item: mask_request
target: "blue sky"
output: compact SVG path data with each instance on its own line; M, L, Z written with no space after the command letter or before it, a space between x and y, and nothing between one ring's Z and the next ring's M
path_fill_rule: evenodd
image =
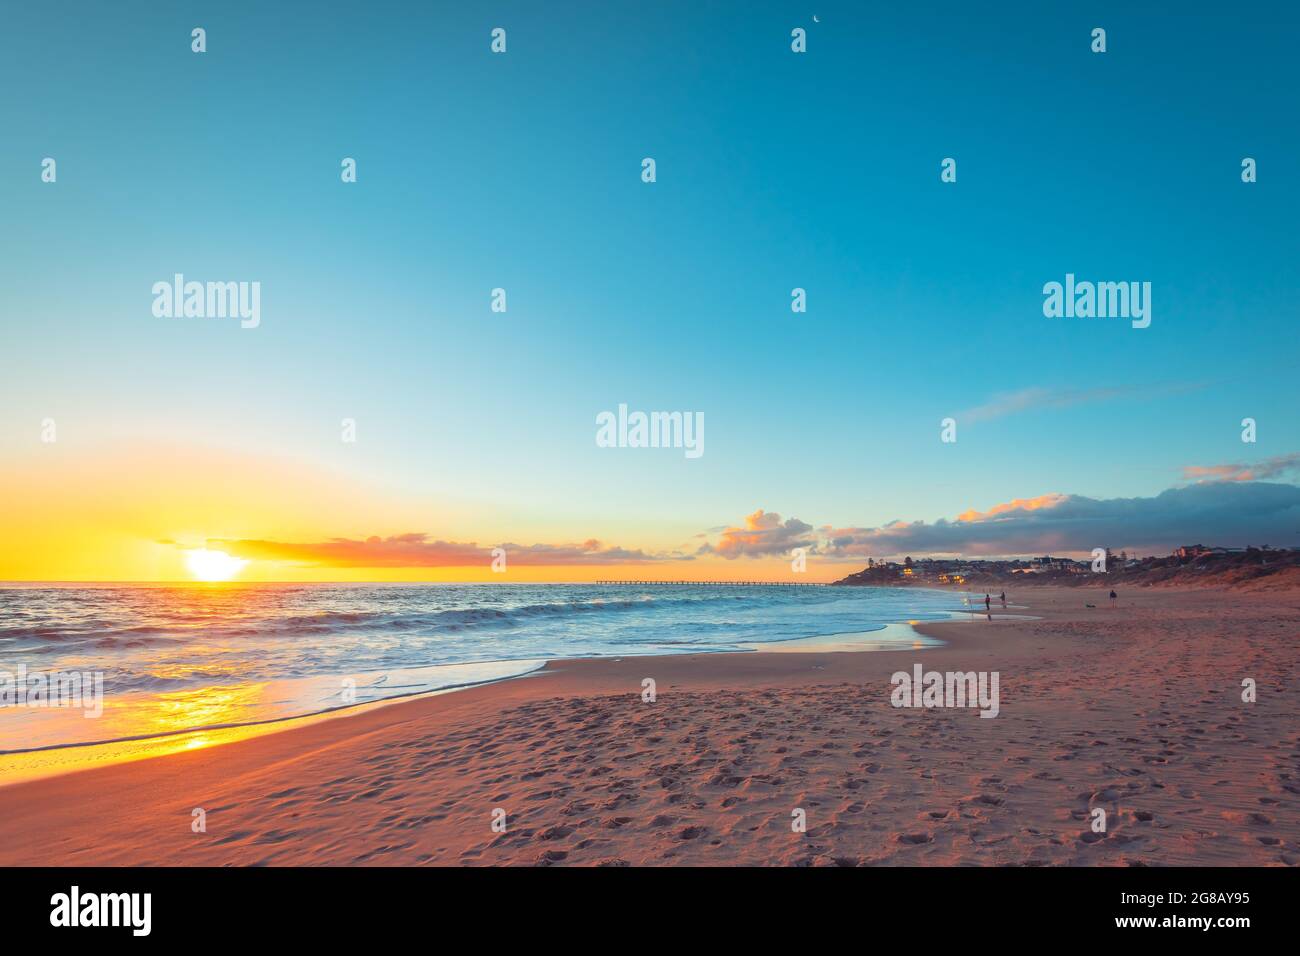
M4 393L0 454L20 464L46 415L78 446L175 443L286 457L431 506L401 530L432 532L472 512L483 536L606 539L668 547L762 508L836 527L935 518L1053 492L1104 498L1154 495L1181 482L1183 466L1263 460L1296 452L1297 168L1295 10L1279 4L1216 12L1182 4L908 4L906 10L848 4L366 4L338 11L312 4L54 4L10 6L4 14L0 78L9 90L1 164ZM152 317L150 286L178 271L192 279L261 281L262 327ZM706 455L596 448L594 415L618 405L705 413ZM1082 279L1152 282L1153 324L1043 317L1041 286L1070 272ZM1024 411L976 421L962 414L1017 393L1038 396ZM338 420L357 418L359 443L340 444ZM939 420L958 418L957 444L939 442ZM339 182L343 156L358 159L359 183ZM489 53L490 29L508 30L508 53ZM1259 443L1242 445L1239 422L1257 418ZM490 289L507 289L509 313L489 311ZM42 157L58 159L58 183L39 181ZM1240 182L1242 157L1258 159L1259 182ZM207 28L208 53L190 52L192 27ZM794 286L808 289L808 313L789 311ZM790 52L792 28L808 30L808 53ZM958 182L940 183L942 158L957 159ZM1089 52L1094 26L1107 29L1108 52ZM644 156L656 158L658 182L640 182ZM340 515L340 534L364 530Z

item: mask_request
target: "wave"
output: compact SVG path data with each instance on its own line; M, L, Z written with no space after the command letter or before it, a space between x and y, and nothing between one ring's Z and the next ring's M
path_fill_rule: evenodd
M136 620L105 620L101 609L61 627L46 620L0 628L0 653L22 650L40 652L45 644L108 650L181 644L196 639L207 641L409 634L419 637L520 629L533 622L643 614L648 632L638 637L625 633L620 638L631 643L662 641L664 628L688 627L694 633L690 640L677 633L671 643L695 644L738 631L769 630L769 623L738 622L726 608L735 608L752 616L768 609L802 611L819 605L831 611L834 604L812 596L792 602L790 594L743 589L712 589L706 587L671 594L621 593L604 596L585 595L513 605L492 603L430 608L427 601L397 591L405 606L393 609L391 600L373 600L367 590L359 596L377 608L327 608L306 615L297 601L274 601L233 609L231 613L189 613L179 618L175 607L139 607L134 601L114 610ZM472 596L480 602L497 600L499 595L486 590ZM671 614L688 608L700 613ZM774 640L788 634L772 634Z

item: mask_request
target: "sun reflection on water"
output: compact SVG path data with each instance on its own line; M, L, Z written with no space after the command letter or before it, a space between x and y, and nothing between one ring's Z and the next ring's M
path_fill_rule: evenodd
M264 716L263 701L268 685L267 681L233 686L221 685L163 693L151 700L143 701L135 708L137 715L133 722L136 728L118 736L131 736L163 733L190 728L243 722Z

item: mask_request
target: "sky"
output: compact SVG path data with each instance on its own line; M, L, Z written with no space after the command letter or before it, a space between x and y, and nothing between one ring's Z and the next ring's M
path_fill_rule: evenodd
M0 80L7 90L0 187L0 580L186 580L195 549L231 554L245 580L580 580L602 577L780 579L803 546L809 580L837 579L875 556L1165 550L1184 543L1300 545L1297 184L1295 6L1268 3L1230 14L1180 3L927 4L659 3L270 5L250 3L11 4L0 16ZM1043 315L1044 286L1069 274L1080 280L1151 283L1151 322ZM153 285L179 273L196 282L260 282L260 321L155 316ZM623 406L704 416L704 451L598 446L597 415ZM191 52L192 28L206 29L207 52ZM1257 182L1242 182L1242 158L1257 160ZM356 159L357 182L341 182L343 158ZM492 548L505 548L507 572L491 571ZM1091 52L1093 28L1106 29L1106 53ZM792 289L806 289L807 311L791 311ZM490 50L495 27L506 30L506 53ZM956 182L941 181L943 159L956 159ZM56 181L41 181L44 158L56 159ZM806 31L806 53L791 50L793 29Z

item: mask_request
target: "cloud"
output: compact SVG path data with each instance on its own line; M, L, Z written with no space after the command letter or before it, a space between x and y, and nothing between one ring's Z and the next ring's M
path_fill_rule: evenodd
M1249 481L1259 481L1282 477L1300 469L1300 452L1273 457L1252 465L1237 463L1208 466L1186 465L1183 470L1183 477L1188 480L1195 480L1201 483L1220 481L1238 482Z
M1253 465L1187 466L1183 475L1194 483L1149 497L1099 499L1055 492L998 503L983 510L970 508L950 519L891 521L877 527L814 525L758 507L740 523L703 531L692 540L703 540L692 554L684 550L650 551L607 545L594 538L577 543L500 544L513 566L623 565L689 561L701 556L728 559L781 557L800 547L823 560L853 562L908 555L1012 556L1050 553L1083 555L1098 547L1166 553L1181 544L1202 543L1229 546L1252 544L1294 545L1300 525L1300 486L1257 480L1300 471L1300 453L1271 458ZM335 538L313 542L210 539L206 546L240 558L343 568L473 567L491 563L493 546L434 539L423 532L361 539Z
M474 542L457 542L434 539L423 533L407 533L386 537L372 536L365 539L335 538L320 542L297 543L262 540L232 540L210 539L206 547L246 559L276 561L341 568L469 567L491 563L493 546L480 546ZM589 539L579 544L535 544L526 546L508 542L500 544L512 565L525 566L602 565L633 564L692 559L688 554L656 553L606 546L596 539Z
M817 541L812 526L794 517L782 522L780 515L774 512L767 512L760 508L746 517L744 527L727 527L721 532L721 536L716 544L707 543L701 546L698 553L716 555L729 559L734 559L742 556L761 557L787 554L796 547L815 548Z
M958 423L969 423L986 421L1041 408L1060 408L1095 401L1103 401L1121 397L1130 390L1123 388L1089 389L1050 389L1035 387L997 395L984 404L964 411L957 416Z
M1034 387L997 395L984 404L959 413L955 418L961 424L982 422L1030 411L1068 407L1127 398L1155 397L1195 390L1204 387L1201 383L1150 387L1124 386L1067 389Z
M967 511L954 520L893 522L877 528L823 528L824 557L846 559L918 554L1012 555L1055 553L1085 553L1100 546L1166 552L1181 544L1201 542L1234 547L1250 543L1291 544L1300 525L1300 487L1288 484L1219 481L1166 490L1155 497L1096 499L1075 495L1054 494L1008 502L983 511Z
M981 513L971 508L957 517L957 521L978 521L1020 511L1033 511L1043 508L1054 507L1068 500L1068 496L1056 493L1051 493L1028 499L1014 499L1010 502L998 504L987 511Z

